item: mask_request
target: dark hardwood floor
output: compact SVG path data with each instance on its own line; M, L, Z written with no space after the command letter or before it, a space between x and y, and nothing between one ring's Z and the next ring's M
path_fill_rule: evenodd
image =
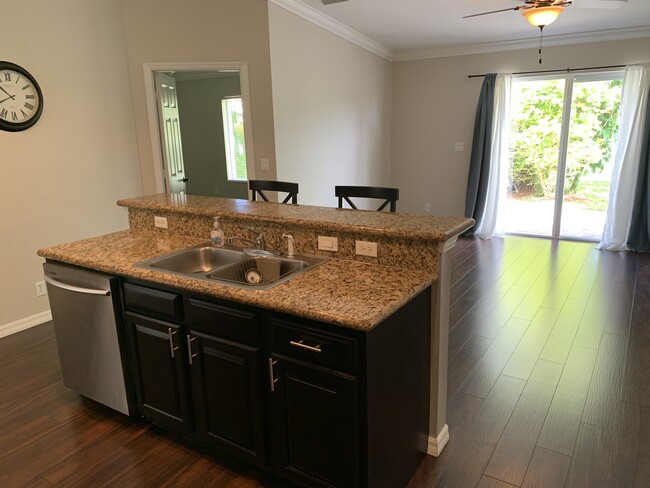
M428 457L423 463L407 488L439 487L463 488L546 487L650 487L650 256L597 251L588 243L509 237L487 241L463 237L453 250L450 324L448 414L450 441L439 458ZM280 488L282 484L232 459L212 455L152 426L123 416L74 394L62 385L51 323L0 339L0 487L169 487Z

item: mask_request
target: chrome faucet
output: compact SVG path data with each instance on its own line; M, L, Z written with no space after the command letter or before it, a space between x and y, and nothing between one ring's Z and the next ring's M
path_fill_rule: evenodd
M258 249L262 250L266 250L266 244L263 232L259 232L256 230L250 227L246 227L245 230L248 231L259 234L256 236L255 241Z
M230 236L227 241L231 244L235 241L241 242L262 251L267 251L267 249L264 234L263 232L260 232L250 227L247 227L243 230L251 232L258 234L254 240L245 238L240 236Z

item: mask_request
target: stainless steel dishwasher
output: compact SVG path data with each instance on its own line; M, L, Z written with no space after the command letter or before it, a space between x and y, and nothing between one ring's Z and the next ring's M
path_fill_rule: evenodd
M116 315L121 309L121 303L118 278L61 264L48 262L43 265L51 309L54 328L64 384L68 387L82 395L128 415L132 412L131 403L127 390L124 371L126 363L120 352L120 337Z

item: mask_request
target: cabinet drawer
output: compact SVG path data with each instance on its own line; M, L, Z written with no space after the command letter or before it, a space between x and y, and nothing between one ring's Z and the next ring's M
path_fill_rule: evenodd
M280 319L270 318L272 348L273 352L344 372L355 373L357 369L357 342L355 338L332 334L327 332L300 324L290 322Z
M182 298L180 294L164 291L127 283L124 283L124 294L125 306L127 310L143 313L162 318L179 321L183 319L182 306Z
M258 313L194 298L189 298L188 314L192 328L223 338L246 344L257 345L261 342L261 337Z

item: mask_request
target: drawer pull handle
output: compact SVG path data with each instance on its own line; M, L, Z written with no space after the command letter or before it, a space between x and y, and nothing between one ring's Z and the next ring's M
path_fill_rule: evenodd
M168 328L168 334L170 349L171 358L175 358L175 351L179 349L179 347L175 347L174 344L173 336L177 334L177 331L172 331L172 328Z
M189 364L192 365L193 363L193 358L198 357L198 352L197 354L193 354L192 349L192 342L196 340L196 337L192 337L189 335L187 336L186 337L188 350L188 354Z
M275 391L275 385L279 380L279 378L275 378L273 366L277 364L277 361L275 361L271 358L269 358L269 376L271 393Z
M289 344L293 346L301 348L313 352L320 353L322 352L321 348L321 344L318 344L314 346L310 346L306 344L304 344L304 339L299 340L298 342L294 341L290 341Z

